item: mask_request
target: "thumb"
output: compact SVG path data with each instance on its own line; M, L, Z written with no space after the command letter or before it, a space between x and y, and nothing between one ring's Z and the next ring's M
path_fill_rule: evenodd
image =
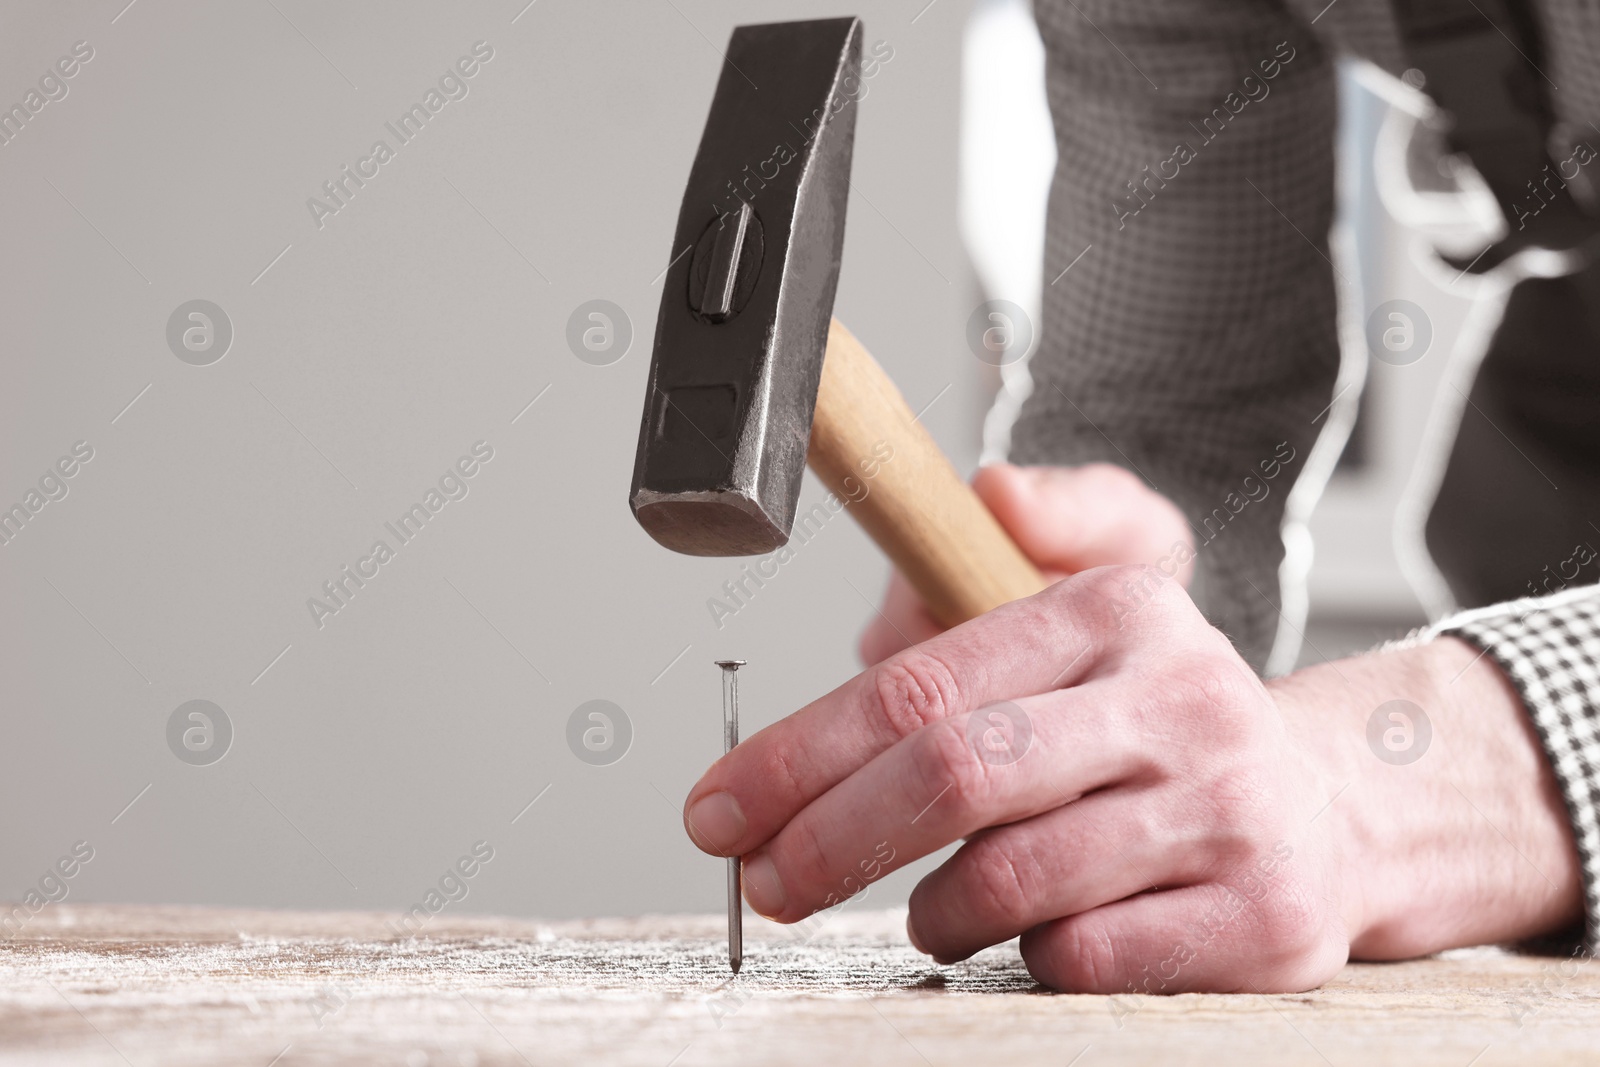
M1177 507L1131 472L1111 464L1092 464L1080 467L1039 466L1028 467L1000 464L979 469L973 480L973 488L1026 555L1042 569L1069 574L1103 565L1156 562L1172 554L1175 543L1191 547L1176 576L1186 585L1192 572L1192 539L1187 524Z

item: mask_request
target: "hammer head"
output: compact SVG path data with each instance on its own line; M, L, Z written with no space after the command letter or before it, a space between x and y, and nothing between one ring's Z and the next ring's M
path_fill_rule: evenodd
M786 543L794 520L839 272L857 99L864 89L860 74L861 22L847 18L736 27L681 207L658 319L630 498L635 518L661 545L692 555L744 555L768 552Z

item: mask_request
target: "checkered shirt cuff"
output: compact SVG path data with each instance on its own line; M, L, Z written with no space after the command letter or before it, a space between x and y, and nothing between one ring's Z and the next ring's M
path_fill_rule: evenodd
M1576 841L1583 878L1586 909L1585 949L1592 954L1600 949L1600 586L1590 586L1465 612L1434 625L1424 636L1456 636L1478 646L1501 667L1518 691L1541 740L1564 799Z

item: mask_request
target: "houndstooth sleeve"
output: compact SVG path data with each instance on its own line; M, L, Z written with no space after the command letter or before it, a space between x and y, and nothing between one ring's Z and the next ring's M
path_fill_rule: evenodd
M1511 679L1526 707L1544 747L1566 805L1576 841L1583 878L1587 919L1585 945L1590 954L1600 950L1600 587L1590 586L1470 611L1438 623L1423 636L1457 636L1483 649Z

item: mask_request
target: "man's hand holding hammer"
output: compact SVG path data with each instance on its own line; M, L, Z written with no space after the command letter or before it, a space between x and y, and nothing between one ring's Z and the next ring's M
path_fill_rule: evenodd
M737 28L688 185L665 278L630 500L636 519L662 545L701 556L765 554L787 541L806 464L838 493L899 569L883 620L862 642L867 671L732 749L689 793L684 825L704 851L743 858L746 900L761 914L789 923L841 902L886 872L962 840L966 843L913 891L907 931L917 947L946 962L1017 936L1032 974L1055 988L1096 993L1301 990L1323 983L1350 957L1393 958L1553 932L1581 915L1578 861L1563 803L1530 722L1498 666L1449 636L1331 663L1264 684L1184 592L1193 553L1181 512L1128 474L1103 467L986 470L968 490L866 350L833 318L859 75L860 23L843 19ZM1399 767L1374 757L1372 709L1398 700L1427 707L1440 756ZM882 459L867 495L850 491L868 457Z
M998 468L979 473L977 490L1044 573L1070 575L1044 591L943 632L898 575L882 618L864 636L865 673L751 738L713 766L690 793L685 822L697 846L716 855L745 855L746 899L759 914L790 923L839 902L886 872L958 841L966 842L912 892L907 933L918 948L947 963L1016 936L1031 974L1056 989L1103 994L1307 990L1331 978L1348 958L1388 959L1551 932L1581 916L1579 874L1570 829L1543 753L1516 695L1496 668L1454 637L1322 665L1264 684L1194 606L1164 559L1186 530L1172 505L1112 468ZM1398 698L1429 708L1442 757L1398 767L1378 761L1367 746L1371 709Z

